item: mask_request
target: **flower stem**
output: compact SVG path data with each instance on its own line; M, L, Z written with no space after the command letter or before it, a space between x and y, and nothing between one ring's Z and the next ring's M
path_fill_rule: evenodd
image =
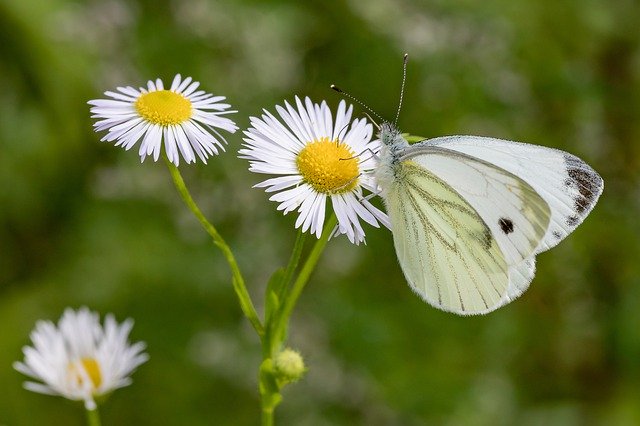
M259 381L259 387L261 398L262 426L272 426L275 408L282 400L281 388L285 385L274 376L273 362L286 338L288 323L294 307L319 259L337 222L334 214L325 224L324 231L313 247L293 284L289 285L299 263L304 244L304 233L298 233L291 257L282 277L278 300L282 300L282 302L274 315L270 317L265 325L267 332L261 336L263 347L263 361L260 368Z
M197 205L192 198L177 167L167 159L166 154L164 158L173 179L174 183L184 202L196 217L209 235L211 236L215 244L222 252L231 270L233 287L235 291L240 304L241 309L256 331L261 337L264 333L264 328L259 318L247 289L236 260L230 248L216 229L204 216Z
M274 320L276 321L273 328L274 332L274 340L271 345L275 351L285 338L288 322L296 303L311 275L337 223L336 215L332 215L326 223L321 237L317 240L305 262L298 276L291 287L286 293L279 313Z
M292 254L284 274L280 294L278 294L279 300L282 300L285 296L289 286L291 280L295 271L298 266L305 240L306 234L299 229L296 238Z
M264 407L262 408L262 412L261 425L264 426L273 426L274 422L274 409L270 407Z
M90 426L101 426L101 422L98 409L96 408L95 408L91 410L87 409L86 411L87 419L87 425Z

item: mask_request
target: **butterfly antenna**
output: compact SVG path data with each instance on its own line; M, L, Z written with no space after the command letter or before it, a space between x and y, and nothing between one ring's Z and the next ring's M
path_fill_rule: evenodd
M408 58L408 53L405 53L403 60L403 75L401 89L399 102L397 111L396 116L394 122L394 126L397 126L398 121L403 101L404 92L406 79L407 68Z
M371 113L381 121L384 122L385 120L377 113L367 105L352 95L344 91L338 87L334 84L333 84L329 87L335 91L350 99L358 104L367 110Z

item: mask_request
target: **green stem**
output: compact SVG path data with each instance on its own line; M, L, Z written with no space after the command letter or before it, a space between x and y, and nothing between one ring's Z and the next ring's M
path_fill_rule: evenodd
M271 407L263 407L262 412L261 425L264 426L273 426L274 422L274 409Z
M286 331L291 314L295 305L318 262L320 257L337 222L335 214L325 223L325 227L321 236L314 245L296 279L290 287L289 283L297 268L304 245L304 234L299 231L289 263L282 278L280 293L282 302L277 310L266 325L268 332L262 336L263 352L263 359L259 375L263 426L272 426L275 408L282 401L281 389L283 385L275 378L273 370L273 361L279 349L286 337Z
M88 426L101 426L101 422L98 409L96 408L92 410L87 409L86 411L87 421Z
M177 167L164 156L165 160L177 189L186 205L196 217L213 240L215 245L221 250L228 263L232 273L232 283L242 310L244 314L261 337L264 333L264 328L258 316L234 256L230 248L216 229L204 216L192 198L185 184Z
M286 293L279 313L274 320L275 322L273 329L274 333L272 345L272 350L276 350L284 338L289 319L295 305L311 275L326 245L331 234L337 223L337 219L335 214L325 223L323 232L320 238L316 241L299 274L288 292Z
M279 288L277 294L278 301L283 301L286 296L289 289L291 280L298 266L303 249L306 237L306 233L304 233L299 229L297 233L296 238L290 259L278 284ZM265 333L262 337L262 343L263 359L271 358L277 345L277 339L274 339L274 335L275 328L274 327L278 322L277 316L280 312L278 307L275 312L269 317L265 318ZM265 296L270 297L267 293Z
M285 296L294 273L299 263L305 240L306 234L299 229L297 234L296 239L292 253L284 275L282 281L282 285L280 289L280 293L278 295L279 300L283 300Z

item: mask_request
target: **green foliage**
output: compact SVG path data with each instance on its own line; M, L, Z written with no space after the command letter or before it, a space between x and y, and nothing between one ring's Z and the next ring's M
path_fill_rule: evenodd
M4 0L0 2L0 336L0 425L84 424L81 405L21 389L23 377L11 368L37 319L57 320L66 306L82 306L136 321L131 340L146 340L151 359L133 375L133 386L115 392L101 409L102 424L251 425L259 423L258 370L261 346L237 305L226 261L182 204L164 164L139 161L137 155L100 142L92 130L86 102L119 85L138 86L157 76L169 81L177 71L201 82L204 90L224 95L239 112L234 118L243 129L251 116L297 94L337 105L340 97L328 88L332 82L358 97L385 117L395 117L404 51L409 53L407 88L398 126L415 135L478 134L567 149L585 160L605 178L605 192L592 214L566 241L538 258L538 273L528 292L510 305L484 317L462 318L437 311L420 301L404 283L388 230L367 228L367 246L354 247L342 237L331 240L292 317L289 344L302 352L309 371L303 379L284 388L276 424L310 424L631 425L640 423L640 266L640 119L640 5L634 1L577 0L401 1L255 2L243 0L124 1ZM293 216L282 217L262 191L250 187L259 180L236 155L242 134L230 136L227 153L204 163L179 168L203 212L233 248L259 312L276 309L281 300L261 297L274 269L286 264L294 243ZM278 296L278 279L272 279L273 295Z
M265 309L265 323L269 323L273 313L279 309L280 305L280 299L279 295L286 284L285 279L285 268L278 268L268 281L266 292Z

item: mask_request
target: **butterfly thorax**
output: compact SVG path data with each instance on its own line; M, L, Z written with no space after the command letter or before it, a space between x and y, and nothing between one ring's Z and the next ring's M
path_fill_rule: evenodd
M378 154L379 160L379 164L375 172L376 179L381 187L383 197L386 191L390 188L397 179L398 175L401 171L400 158L403 152L409 145L400 132L392 123L382 123L380 129L379 138L382 142L382 146Z

